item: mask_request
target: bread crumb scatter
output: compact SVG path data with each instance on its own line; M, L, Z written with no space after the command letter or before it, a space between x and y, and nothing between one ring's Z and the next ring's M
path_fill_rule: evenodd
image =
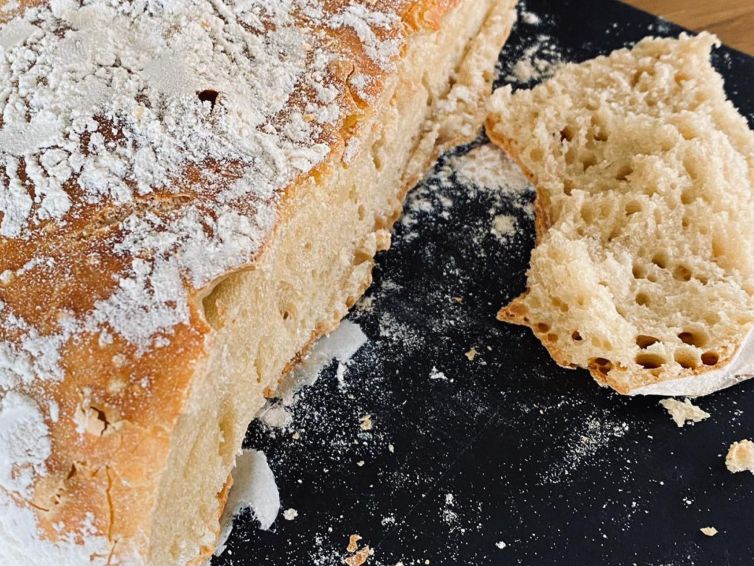
M718 530L714 527L704 527L699 530L705 535L709 537L712 537L718 534Z
M498 549L502 550L502 549L506 548L507 544L505 543L506 542L500 541L495 544L495 545Z
M688 423L697 423L710 417L710 414L698 407L692 404L691 400L687 398L683 401L672 398L660 400L659 404L665 408L679 428Z
M529 84L543 80L553 75L564 63L560 49L556 46L551 37L545 34L538 34L533 44L527 47L513 65L509 74L505 77L507 81L522 84ZM521 19L526 21L526 15Z
M345 558L344 563L348 566L361 566L367 562L371 556L373 556L374 552L369 546L365 546L357 551L351 556Z
M283 512L283 516L285 520L290 521L291 521L295 520L298 516L298 512L296 509L290 508Z
M474 361L478 354L478 352L475 347L472 347L464 354L466 358L470 361Z
M726 456L725 464L728 470L733 473L743 472L748 471L754 474L754 443L750 440L747 439L735 442L730 447Z
M371 415L365 415L360 418L360 426L361 430L366 431L370 431L373 427L373 423Z

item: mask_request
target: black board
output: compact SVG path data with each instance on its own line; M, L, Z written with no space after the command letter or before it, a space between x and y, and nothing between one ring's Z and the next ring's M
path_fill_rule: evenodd
M408 198L409 221L396 225L393 249L379 257L373 288L366 294L373 308L358 310L350 316L370 338L347 367L344 387L337 382L334 362L299 401L291 430L300 430L300 439L253 424L245 445L265 451L276 475L284 509L295 508L299 516L291 522L279 517L271 532L260 531L249 512L238 517L226 554L212 562L215 566L304 565L328 566L342 563L349 535L357 533L376 551L368 565L448 565L567 564L608 565L741 565L754 563L754 476L728 473L722 464L727 447L734 440L754 436L754 380L699 401L712 418L678 430L654 398L627 399L596 386L585 372L559 369L528 330L497 323L495 310L521 291L533 238L531 222L518 205L432 177ZM646 35L676 35L681 29L613 0L527 0L526 9L542 18L538 27L520 21L501 57L501 78L539 34L548 34L567 60L580 61L632 43ZM752 124L754 120L754 59L724 47L713 56L731 98ZM517 213L519 229L512 244L502 245L494 235L472 238L495 212ZM366 433L359 428L359 416L371 414L375 429ZM703 536L698 529L712 525L721 532L713 538ZM472 362L464 355L473 345L480 353ZM441 371L447 379L429 379Z

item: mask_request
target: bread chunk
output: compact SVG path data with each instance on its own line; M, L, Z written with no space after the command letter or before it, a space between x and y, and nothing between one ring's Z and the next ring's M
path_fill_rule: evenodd
M405 195L441 151L475 136L481 126L497 59L515 16L512 0L173 0L169 2L0 0L0 423L0 563L50 566L123 564L164 566L202 563L214 550L232 469L248 425L282 377L318 337L332 331L370 283L375 252L386 249Z
M597 381L625 394L702 395L752 376L752 358L736 359L754 323L754 207L751 200L754 181L754 134L725 95L722 78L710 65L710 51L718 40L705 32L697 37L682 35L677 39L646 38L633 47L582 63L565 65L550 79L530 90L499 89L493 96L487 128L490 138L518 162L537 188L537 245L532 254L526 292L500 311L499 319L529 326L561 366L587 368Z

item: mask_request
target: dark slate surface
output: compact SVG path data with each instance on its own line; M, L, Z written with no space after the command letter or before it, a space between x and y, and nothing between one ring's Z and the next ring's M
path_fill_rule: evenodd
M300 515L292 522L279 517L271 532L261 532L248 511L238 519L226 554L213 565L340 565L350 534L358 533L376 552L369 565L449 565L566 564L625 565L754 564L754 476L727 473L723 457L731 441L754 436L754 381L699 401L713 416L703 423L678 429L654 398L626 399L596 386L585 372L559 369L529 331L496 322L495 310L522 290L533 237L531 221L518 202L466 186L453 176L445 183L439 174L422 185L409 198L407 220L396 226L393 250L380 256L374 284L367 296L372 308L362 308L350 316L370 338L348 366L342 386L337 383L334 362L297 405L293 427L287 431L272 431L256 423L248 432L247 446L264 450L278 479L284 509L295 508ZM646 35L675 35L680 29L619 3L606 0L527 0L526 9L543 19L539 26L519 22L501 58L501 84L520 55L544 33L566 60L580 61L631 43ZM715 55L714 62L726 78L729 95L752 123L754 116L754 59L723 47ZM502 242L488 230L493 215L516 213L520 230L511 242ZM372 414L374 429L366 433L359 428L359 416ZM721 533L711 539L698 532L703 526L715 526ZM473 345L481 354L471 362L463 355ZM429 379L441 371L447 379Z

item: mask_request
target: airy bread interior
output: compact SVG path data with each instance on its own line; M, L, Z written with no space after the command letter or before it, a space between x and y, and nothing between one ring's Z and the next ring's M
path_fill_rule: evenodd
M169 463L163 475L157 505L160 510L151 528L148 564L182 564L213 552L229 476L250 420L274 391L279 379L316 338L332 330L370 283L375 252L389 248L391 227L400 212L404 195L442 149L476 135L481 123L495 63L514 16L510 3L493 0L462 1L438 31L415 37L392 83L373 109L362 144L352 160L312 178L288 194L283 206L283 220L252 269L225 277L202 296L204 315L214 329L208 347L209 355L197 369L187 408L174 432ZM456 123L450 124L441 116L451 116ZM456 110L448 113L448 104L456 106Z
M744 341L754 321L754 211L751 198L754 185L754 134L725 95L722 78L710 65L710 51L717 39L704 35L676 39L645 39L631 49L560 69L553 78L531 90L513 92L509 86L494 94L487 127L490 138L515 158L537 187L537 246L532 255L526 293L499 312L500 319L530 326L560 365L588 368L596 379L626 394L647 384L697 375L727 364Z

